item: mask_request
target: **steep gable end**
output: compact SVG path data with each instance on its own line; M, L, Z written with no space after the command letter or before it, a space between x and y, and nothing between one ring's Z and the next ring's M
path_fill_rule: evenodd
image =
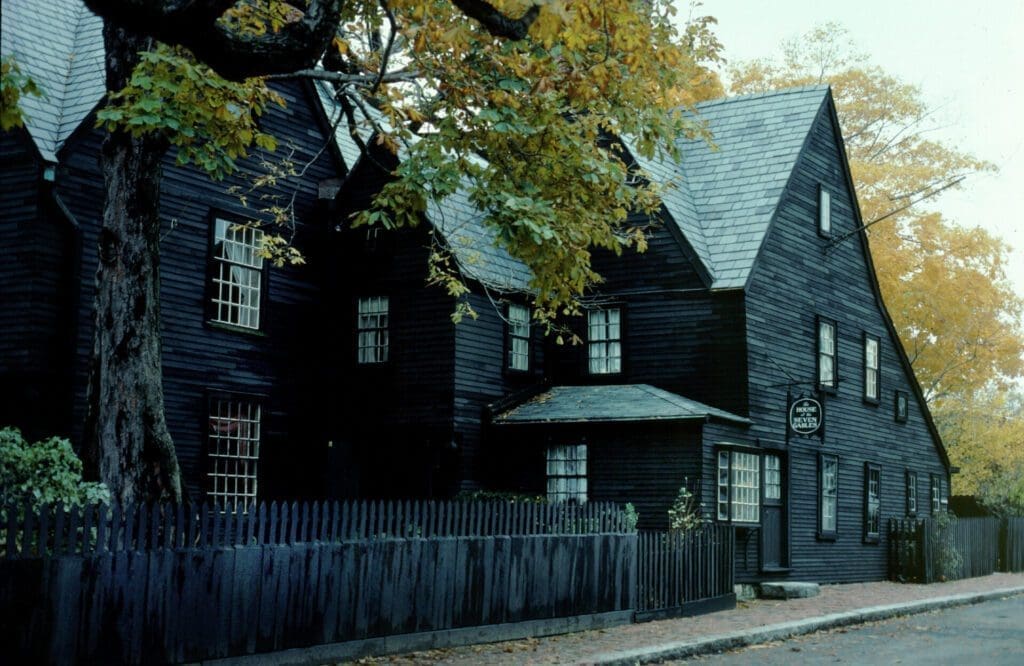
M102 20L91 13L80 0L53 0L43 3L26 0L5 0L2 15L2 53L15 59L23 73L31 77L43 92L42 97L26 96L21 99L27 129L44 159L55 162L57 151L102 98L105 91L103 53Z

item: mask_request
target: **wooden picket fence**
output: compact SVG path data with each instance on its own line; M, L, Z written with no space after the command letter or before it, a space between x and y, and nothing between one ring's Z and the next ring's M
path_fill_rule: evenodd
M3 509L4 520L0 520L0 556L8 558L150 550L168 548L289 544L315 542L332 543L353 540L414 537L420 538L507 535L546 535L622 533L630 527L622 510L612 502L590 502L582 505L491 501L353 501L349 502L262 503L242 511L214 504L183 505L155 504L125 507L97 505L81 507L46 506L34 511L28 506L9 505Z
M8 505L2 526L4 555L0 560L0 636L13 663L160 663L203 660L389 636L556 619L603 613L629 620L636 603L636 537L614 504L592 503L582 506L520 505L498 502L353 502L349 503L266 505L239 513L211 507L46 508L38 512Z
M735 602L734 585L734 573L735 531L728 525L706 525L696 529L684 531L642 531L638 533L638 575L637 620L694 614L733 606Z
M958 518L941 529L932 518L918 519L890 519L888 536L890 580L926 583L987 575L997 571L1024 571L1024 518L999 519L992 517Z

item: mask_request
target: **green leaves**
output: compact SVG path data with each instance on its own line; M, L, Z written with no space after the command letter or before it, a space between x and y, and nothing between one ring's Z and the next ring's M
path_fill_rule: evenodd
M0 507L12 502L30 502L33 508L60 502L67 506L78 506L99 502L109 503L110 497L107 488L101 483L83 482L82 477L82 463L75 454L68 440L55 437L30 444L22 436L19 430L12 428L2 428L0 432Z
M42 92L35 82L28 76L22 73L17 64L11 56L5 56L0 63L0 130L7 131L15 127L22 127L24 123L24 116L19 104L22 96L26 95L43 96Z
M140 54L141 61L132 74L129 84L123 90L109 93L106 107L97 112L97 125L112 131L125 131L135 136L160 135L178 148L177 164L195 164L218 180L238 168L235 160L246 157L253 146L269 151L276 150L276 138L259 130L258 119L271 103L285 106L284 99L268 88L262 79L250 79L240 83L222 79L211 69L197 62L185 51L160 45L154 50Z

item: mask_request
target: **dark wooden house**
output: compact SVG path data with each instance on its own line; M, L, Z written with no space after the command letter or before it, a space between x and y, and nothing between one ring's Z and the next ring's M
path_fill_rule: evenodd
M304 178L280 178L275 185L249 194L249 206L231 188L245 192L264 170L259 153L239 162L239 173L219 183L194 168L176 167L174 153L165 158L162 190L161 297L164 389L168 424L191 496L250 501L254 498L321 496L324 486L323 464L328 454L325 419L330 407L319 387L329 375L320 360L326 346L323 257L318 251L326 237L324 210L318 202L317 183L342 171L339 153L320 149L331 144L328 124L314 87L304 84L276 85L288 108L271 108L260 121L298 165L313 162ZM92 312L97 245L104 194L99 161L101 133L94 129L95 112L105 93L101 23L79 0L6 0L3 7L2 48L42 88L43 97L23 97L26 127L0 135L0 240L5 256L0 272L0 424L19 426L29 438L58 435L79 439L93 324ZM278 268L254 254L261 231L236 224L269 220L260 210L274 202L286 202L295 194L295 244L306 254L307 266Z

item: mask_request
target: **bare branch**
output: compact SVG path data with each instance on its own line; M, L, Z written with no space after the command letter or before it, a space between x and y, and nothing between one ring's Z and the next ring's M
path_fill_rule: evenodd
M303 69L297 71L265 76L269 80L292 79L301 78L319 80L341 84L375 84L379 81L384 83L405 82L413 82L419 77L419 72L405 70L379 75L360 75L337 72L320 69Z

